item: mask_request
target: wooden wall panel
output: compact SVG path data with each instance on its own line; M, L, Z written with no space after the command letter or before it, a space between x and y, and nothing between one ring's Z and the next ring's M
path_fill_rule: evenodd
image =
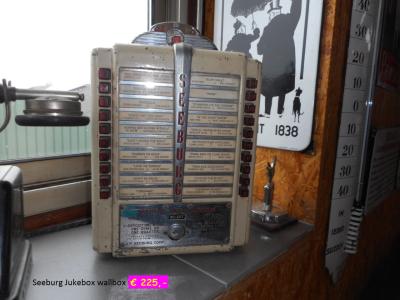
M214 26L214 0L205 0L204 3L204 29L203 34L210 39L213 40Z
M24 230L29 233L43 228L58 225L67 223L76 220L91 217L91 203L86 203L84 204L78 205L49 212L31 216L24 218Z
M377 87L375 93L375 100L373 112L373 123L374 127L380 128L384 128L400 126L400 97L398 92L386 90L380 87Z
M286 253L268 265L262 268L220 296L217 300L256 299L356 299L365 287L371 273L383 258L391 252L392 246L400 241L400 192L394 193L366 217L361 227L359 249L356 255L349 256L337 285L333 284L325 267L325 251L327 232L329 221L330 202L339 122L343 90L351 7L352 1L325 0L324 7L323 33L321 43L314 134L313 132L314 151L312 155L262 148L257 148L256 173L254 192L254 201L263 201L263 187L266 181L265 167L275 154L278 158L276 177L276 201L280 206L287 207L292 215L315 224L315 230L306 238L298 243ZM374 115L374 127L390 127L400 125L400 99L399 95L377 88Z

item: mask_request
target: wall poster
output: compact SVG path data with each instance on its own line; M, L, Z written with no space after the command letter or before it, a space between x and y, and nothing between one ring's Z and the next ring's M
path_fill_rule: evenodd
M262 62L262 94L260 108L258 138L258 146L269 147L297 151L303 151L311 143L318 62L323 0L222 0L216 1L215 14L214 41L220 50L243 52L247 55Z

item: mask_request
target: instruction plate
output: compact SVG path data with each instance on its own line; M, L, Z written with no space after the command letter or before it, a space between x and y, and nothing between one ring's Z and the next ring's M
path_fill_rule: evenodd
M161 204L151 205L120 205L120 248L138 248L163 247L228 244L230 239L230 225L231 205L228 201L227 203L209 204L171 204L165 205ZM169 232L171 227L176 226L182 229L182 237L176 240L169 238Z

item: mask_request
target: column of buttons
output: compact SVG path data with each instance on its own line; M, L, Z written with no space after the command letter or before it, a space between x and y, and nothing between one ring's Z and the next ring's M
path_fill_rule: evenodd
M111 148L112 144L111 135L111 98L112 88L111 83L112 73L110 68L99 68L98 71L99 86L98 84L99 102L99 114L98 118L99 122L99 159L99 173L100 199L107 199L111 197Z
M253 78L247 78L246 83L246 88L244 108L244 114L242 134L242 143L241 164L240 168L239 191L239 197L249 197L249 187L251 182L250 178L252 157L252 151L255 146L254 141L255 131L254 133L255 118L256 106L255 102L257 98L257 94L255 90L258 84L257 79Z

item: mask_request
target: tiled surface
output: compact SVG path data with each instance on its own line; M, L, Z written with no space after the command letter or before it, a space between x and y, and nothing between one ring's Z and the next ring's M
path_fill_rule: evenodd
M185 262L217 279L227 287L229 287L275 258L285 252L295 241L299 239L312 229L310 225L299 222L281 231L274 233L269 233L258 227L252 227L251 233L248 244L243 247L236 247L233 251L226 253L215 253L199 255L194 255L190 254L176 256L183 262Z
M164 300L175 299L179 300L196 299L212 299L224 290L223 285L197 270L179 261L171 256L160 256L116 259L108 255L101 255L92 250L91 239L91 229L89 225L68 230L36 237L31 239L33 251L33 266L30 284L27 291L27 299L37 300L52 299L71 299L75 300L82 299L139 299ZM113 279L126 281L128 274L169 274L169 289L155 290L129 290L124 286L104 287L94 286L64 286L65 280L80 279L92 281ZM58 280L64 281L63 287L53 286L33 286L33 279L46 280L46 278L53 281Z
M109 255L101 255L92 250L90 226L83 226L55 233L47 234L32 238L33 267L27 294L27 299L75 299L164 299L212 299L224 291L228 287L247 275L256 270L287 250L293 243L311 230L312 226L300 222L277 233L270 234L259 228L252 227L249 244L244 247L239 247L228 253L221 253L169 256L162 256L114 259ZM106 280L111 279L125 281L128 274L169 274L169 289L161 290L129 290L124 286L97 286L97 280ZM70 280L78 280L95 281L96 286L65 286L65 279ZM33 286L34 279L41 280L62 281L62 286Z

